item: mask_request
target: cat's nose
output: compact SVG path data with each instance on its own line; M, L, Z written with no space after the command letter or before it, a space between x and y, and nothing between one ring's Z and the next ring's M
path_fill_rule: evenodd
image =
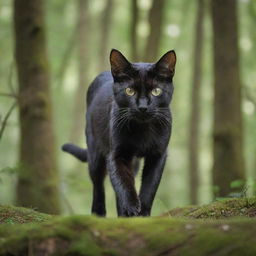
M143 113L145 113L147 111L148 107L147 99L145 97L141 97L139 100L138 105L138 110Z
M141 107L139 107L140 112L146 112L148 108L145 106Z

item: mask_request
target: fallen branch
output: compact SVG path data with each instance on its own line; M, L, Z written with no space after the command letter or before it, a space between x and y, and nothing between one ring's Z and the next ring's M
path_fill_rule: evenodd
M6 114L3 120L0 130L0 141L1 141L3 134L7 124L7 122L12 112L16 106L17 104L16 100L11 106L7 113Z
M11 93L4 93L0 92L0 96L9 97L11 97L17 99L18 98L17 94Z
M57 70L56 81L56 88L58 88L58 89L63 85L63 81L66 73L67 67L68 69L69 62L71 58L77 42L77 34L78 32L76 27L70 37L66 47L66 49L63 55L62 59L61 64L58 71Z

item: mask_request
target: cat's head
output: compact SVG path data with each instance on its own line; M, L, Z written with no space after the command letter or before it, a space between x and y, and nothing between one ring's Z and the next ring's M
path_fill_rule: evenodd
M110 58L111 70L114 82L113 86L114 96L116 102L119 108L129 110L129 114L131 118L135 118L139 121L144 121L149 120L163 110L168 108L171 101L173 90L173 82L172 82L175 71L176 55L173 50L169 51L160 58L160 60L155 63L130 63L123 55L120 51L113 49L110 54Z

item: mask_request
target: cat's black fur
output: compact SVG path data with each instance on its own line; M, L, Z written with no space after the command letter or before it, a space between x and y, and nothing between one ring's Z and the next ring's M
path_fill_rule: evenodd
M173 85L172 80L174 73L176 58L175 51L169 51L156 63L131 63L118 51L113 49L110 54L111 72L102 72L90 85L87 96L86 134L88 149L83 149L71 144L65 144L62 149L72 154L82 161L88 161L90 174L93 184L93 194L92 213L102 216L106 215L104 187L105 174L109 174L116 196L118 216L149 216L154 198L161 178L165 163L167 147L171 133L172 118L169 108L173 92ZM135 169L138 170L137 158L145 158L145 163L143 169L141 191L137 194L134 183ZM158 96L153 96L151 91L155 88L162 88L162 94ZM136 91L133 96L126 95L125 90L128 86Z

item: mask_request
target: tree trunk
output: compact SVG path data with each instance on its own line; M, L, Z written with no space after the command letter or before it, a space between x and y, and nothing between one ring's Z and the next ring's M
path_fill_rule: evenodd
M182 15L179 21L178 21L181 33L178 37L172 39L172 48L176 49L176 47L178 48L187 47L186 45L190 44L190 40L189 42L183 39L187 36L186 33L185 33L188 20L190 18L189 16L191 12L191 8L193 8L194 2L195 1L188 0L184 0L179 11L183 14Z
M99 52L99 72L103 71L108 70L109 64L109 57L110 51L109 46L110 32L111 24L113 13L113 7L114 3L113 0L107 0L106 3L105 7L102 13L101 28L100 33Z
M194 50L194 54L193 61L194 59L193 68L192 88L191 95L191 103L190 124L188 133L189 135L189 164L190 186L190 200L191 204L197 204L198 202L199 171L199 144L200 114L201 90L202 68L202 57L203 49L204 31L203 27L204 21L204 0L197 0L197 13L195 31Z
M68 41L64 52L62 58L61 63L56 75L56 89L57 91L62 89L67 71L70 64L70 62L73 56L73 52L76 45L77 40L77 36L78 32L77 29L74 29L74 30Z
M148 20L150 28L150 32L147 39L143 61L147 62L151 62L155 61L158 57L158 54L160 46L164 17L163 16L165 4L165 0L153 0L152 6L149 12L149 15Z
M218 196L227 196L231 191L230 185L233 180L245 180L245 171L243 151L243 137L241 103L241 84L239 72L238 32L237 15L237 1L231 0L211 0L211 6L213 26L214 60L214 123L213 146L214 153L213 166L213 184L218 187Z
M15 49L19 87L19 111L20 133L20 154L19 159L21 166L18 176L17 193L17 201L19 205L30 207L34 207L39 210L48 213L59 213L58 175L56 161L53 129L52 124L52 106L50 97L49 82L48 61L46 51L45 28L44 21L43 0L15 0L14 3L15 44Z
M256 3L254 0L250 0L249 4L248 5L248 12L250 15L250 27L249 31L252 42L254 42L256 41L256 33L255 29L256 21ZM255 195L256 197L256 157L255 159L256 151L256 142L254 143L253 156L252 160L253 162L252 164L253 168L252 173L252 177L254 181L253 188L253 195ZM247 65L249 65L251 66L251 70L255 70L256 65L255 60L255 55L252 55L256 53L256 47L255 43L252 45L251 53L252 52L250 59ZM254 108L256 109L256 91L254 91L255 93L254 95L246 95L251 97L251 102L252 103L254 104ZM255 128L256 128L256 119L254 117L254 120L250 120L253 122ZM252 84L250 85L251 89L252 89L254 85L252 80ZM248 135L254 136L254 134L256 133ZM254 133L256 130L256 129L255 130L254 128ZM247 93L249 94L251 92Z
M131 57L133 62L137 62L139 60L138 56L138 52L137 35L137 31L138 21L139 15L138 17L139 12L138 7L138 1L136 0L132 0L131 3Z
M89 52L88 50L89 28L89 21L88 4L88 0L78 0L78 21L77 25L78 37L78 86L75 94L74 103L73 118L70 137L70 141L74 143L79 143L80 139L83 134L83 132L85 125L85 97L87 85L88 81L87 76Z

